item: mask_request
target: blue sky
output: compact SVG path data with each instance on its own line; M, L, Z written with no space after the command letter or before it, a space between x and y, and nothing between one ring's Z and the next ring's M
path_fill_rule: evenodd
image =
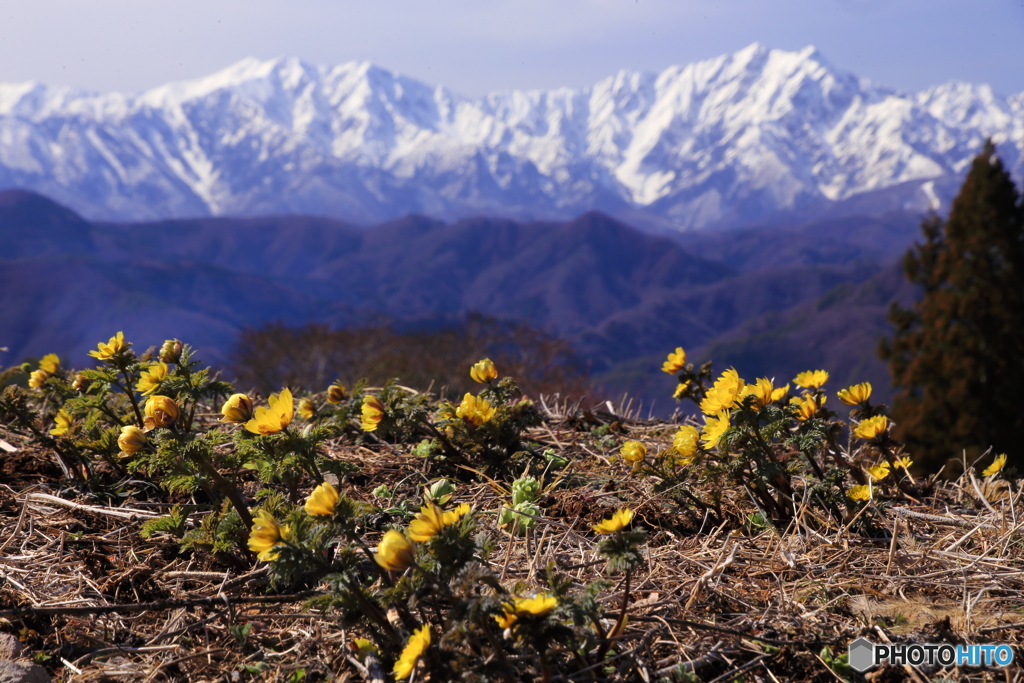
M204 76L250 55L264 59L290 54L320 65L363 59L433 84L440 83L470 97L505 88L585 87L622 68L654 71L738 50L757 40L769 47L795 50L814 44L834 65L888 86L914 91L953 79L989 83L1002 95L1024 91L1024 0L288 0L38 0L5 2L0 10L0 82L32 80L104 91L136 92L170 81Z

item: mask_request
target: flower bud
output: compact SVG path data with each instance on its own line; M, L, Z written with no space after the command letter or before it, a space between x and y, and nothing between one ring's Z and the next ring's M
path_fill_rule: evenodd
M541 492L541 482L534 477L527 476L514 480L512 487L512 497L513 507L522 503L535 501Z
M315 405L311 399L307 398L301 398L298 404L297 412L304 420L310 420L314 418L316 413Z
M121 433L117 441L118 445L123 453L128 454L133 454L137 453L143 449L147 443L147 439L143 431L133 425L126 425L121 428Z
M144 413L145 417L144 424L147 431L160 427L165 428L171 427L177 420L180 414L179 408L177 404L173 399L163 396L151 396L148 400L145 406Z
M620 453L625 461L632 463L637 463L643 461L647 453L647 448L643 443L635 441L627 441L621 448Z
M183 343L179 340L175 339L165 340L159 352L159 361L166 363L177 363L180 359L183 347Z
M50 374L43 370L35 370L30 373L30 378L28 384L30 388L38 388L44 385Z
M336 382L327 389L327 399L330 404L338 404L346 398L346 389L341 382Z
M92 382L92 380L88 378L81 373L77 373L72 384L73 388L80 393L85 393L89 388Z
M680 427L679 431L673 436L673 447L677 453L685 458L691 457L697 452L699 441L699 433L697 429L690 425L685 425Z
M456 487L445 479L441 479L428 486L424 496L425 501L429 503L432 502L439 505L444 505L449 501L456 490Z
M235 393L226 400L221 409L222 417L220 421L227 423L247 423L253 416L253 404L252 399L245 394L241 393Z

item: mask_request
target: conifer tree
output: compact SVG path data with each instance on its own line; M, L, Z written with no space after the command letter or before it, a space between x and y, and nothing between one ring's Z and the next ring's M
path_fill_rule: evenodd
M1024 465L1024 204L990 140L976 158L944 224L936 215L923 221L924 242L907 251L903 265L908 279L923 290L923 296L910 310L893 303L888 319L895 327L894 339L881 345L881 356L887 359L897 392L892 413L898 434L919 463L935 472L950 458L960 459L966 450L968 463L989 448L1008 454L1008 464Z

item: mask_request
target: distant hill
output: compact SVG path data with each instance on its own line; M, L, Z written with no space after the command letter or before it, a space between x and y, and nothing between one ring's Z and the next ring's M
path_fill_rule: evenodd
M96 343L121 330L143 348L176 335L194 344L207 361L224 363L240 328L280 321L292 326L315 321L339 327L385 318L407 324L437 324L476 311L502 319L523 320L572 341L599 379L646 396L667 396L673 384L657 371L666 351L683 344L696 360L709 354L722 369L732 363L748 375L820 362L854 378L859 367L874 380L882 367L870 356L884 327L884 311L892 297L907 297L891 264L917 236L916 219L908 214L767 227L727 233L653 236L594 211L571 221L521 223L505 219L469 218L450 223L415 215L367 228L318 217L213 218L137 223L91 223L44 197L23 191L0 191L0 345L11 350L0 358L0 365L55 351L79 366Z

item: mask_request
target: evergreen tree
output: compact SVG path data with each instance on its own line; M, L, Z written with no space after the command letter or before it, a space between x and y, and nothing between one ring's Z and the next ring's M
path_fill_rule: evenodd
M923 298L909 310L893 304L888 317L896 329L892 342L882 342L881 354L888 362L897 392L892 413L897 433L920 464L934 471L950 458L960 459L966 449L968 463L989 448L1008 454L1008 464L1024 465L1024 205L990 140L976 158L944 224L936 215L923 221L924 240L904 256L904 270L909 280L923 289Z

